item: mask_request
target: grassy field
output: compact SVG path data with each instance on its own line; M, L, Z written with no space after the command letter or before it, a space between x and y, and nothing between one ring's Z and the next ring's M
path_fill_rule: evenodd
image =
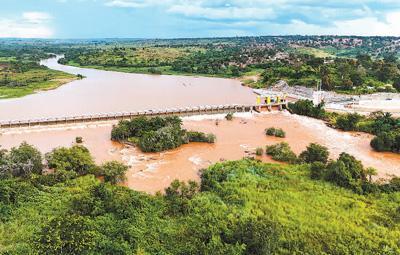
M0 70L0 77L3 77L4 80L7 74L7 81L21 85L15 86L10 86L6 85L0 86L0 99L11 98L16 98L21 97L41 91L49 90L54 89L64 84L77 79L75 75L65 73L58 71L52 70L45 68L35 68L25 72L17 73L14 72L6 74Z
M319 58L323 58L334 57L334 55L330 52L324 51L326 50L321 49L306 47L299 47L301 48L296 48L296 50L298 53L312 55L315 57Z

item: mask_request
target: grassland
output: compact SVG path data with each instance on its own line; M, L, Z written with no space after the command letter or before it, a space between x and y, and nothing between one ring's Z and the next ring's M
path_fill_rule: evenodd
M325 50L320 48L302 47L297 47L299 48L295 48L295 52L302 54L312 55L313 56L317 58L330 58L335 57L333 53L332 55L333 52L329 52Z
M0 99L21 97L41 91L44 91L54 89L64 84L77 79L76 75L69 74L39 66L35 64L30 64L22 68L25 69L16 71L15 69L10 67L14 64L11 62L5 62L2 60L0 64ZM12 61L12 59L8 59L8 61Z

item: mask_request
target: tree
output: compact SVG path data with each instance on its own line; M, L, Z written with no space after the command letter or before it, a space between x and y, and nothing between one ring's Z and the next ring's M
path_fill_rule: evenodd
M104 177L104 180L113 184L116 184L122 182L126 180L126 176L125 175L129 167L119 162L115 161L111 161L106 163L101 166L100 170Z
M350 171L342 161L334 161L327 165L327 172L325 176L325 179L330 182L334 183L339 186L347 188L351 188L351 183L352 177Z
M244 220L245 221L238 224L238 228L234 233L234 240L240 243L244 243L246 246L245 254L257 255L274 254L278 251L279 247L279 242L280 230L277 224L273 221L269 219L264 216L259 218L254 219L252 218Z
M189 200L192 199L199 190L199 185L194 181L190 181L186 184L185 182L181 182L178 180L174 180L166 190L165 188L165 197L168 202L169 206L169 211L171 215L185 214L187 213L188 205Z
M41 175L43 168L43 159L41 153L34 147L24 142L18 147L12 148L9 154L9 162L11 170L14 176L27 177L32 174L36 174Z
M328 148L318 144L312 143L308 146L307 146L306 150L301 153L299 157L301 161L308 163L321 162L325 164L326 164L328 160L329 154Z
M369 178L369 182L372 182L372 176L376 175L378 171L376 171L378 170L372 167L369 167L365 169L365 174L368 175Z
M337 118L336 123L337 128L341 129L345 131L353 131L357 130L357 125L362 118L362 117L360 114L356 113L349 113L345 115L341 115Z
M326 173L326 164L323 163L319 161L316 161L312 163L310 167L310 177L313 179L323 179Z
M55 149L51 152L46 155L46 159L47 161L48 167L52 169L59 170L74 171L80 175L84 175L90 173L92 173L95 168L95 164L93 159L89 151L86 147L79 145L75 145L70 148L66 148L64 147Z
M398 76L394 79L393 86L398 92L400 92L400 76Z
M296 154L292 151L288 143L284 142L281 142L281 143L269 146L266 147L266 154L272 156L273 159L279 161L286 162L294 164L298 161Z
M41 230L38 234L38 238L35 242L35 245L40 254L91 254L90 251L93 250L96 244L95 239L96 233L92 223L88 218L78 215L71 214L73 215L65 215L57 216L49 221Z

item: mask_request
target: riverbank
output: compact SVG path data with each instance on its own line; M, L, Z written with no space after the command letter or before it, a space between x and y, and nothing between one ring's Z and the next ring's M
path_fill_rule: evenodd
M5 85L0 86L0 99L4 99L19 98L29 95L58 88L63 85L71 82L78 79L75 75L70 74L56 70L52 70L47 68L34 65L28 67L27 66L28 70L21 72L13 72L5 69L0 66L0 76L5 77L2 82L6 82ZM3 66L6 64L2 64Z
M288 142L295 153L299 153L304 150L309 143L318 143L327 147L331 153L331 158L337 158L342 151L353 155L367 167L373 167L378 169L378 178L388 178L392 175L399 175L400 156L392 153L380 153L373 151L369 144L373 135L357 132L343 132L327 127L323 121L296 115L292 115L286 112L276 112L263 114L253 114L247 113L237 114L233 121L224 120L224 115L195 116L183 118L184 129L213 133L217 136L216 144L205 144L195 143L183 146L177 149L161 153L142 153L134 147L124 145L110 141L110 134L112 126L115 122L92 123L73 126L65 126L17 130L11 130L0 135L0 144L6 149L16 146L24 140L38 147L44 153L60 146L71 146L77 136L83 137L84 144L93 154L98 164L108 160L118 160L130 166L125 185L133 189L154 193L167 187L174 179L185 180L199 180L199 170L205 168L214 163L227 160L236 160L247 156L255 157L255 149L283 141ZM271 126L283 129L286 133L286 138L280 138L265 136L264 129ZM257 157L264 162L274 162L269 156Z
M61 71L76 75L80 74L86 77L85 79L77 80L53 90L27 96L22 98L5 100L0 100L0 121L36 119L47 118L103 114L113 112L130 112L151 109L161 109L187 107L192 107L202 105L251 104L256 103L255 96L251 89L241 86L239 81L229 79L198 77L134 74L79 68L57 64L57 58L51 58L41 63L52 69Z

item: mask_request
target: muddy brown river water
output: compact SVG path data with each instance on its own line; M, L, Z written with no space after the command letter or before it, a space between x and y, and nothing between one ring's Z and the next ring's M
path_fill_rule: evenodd
M184 125L186 129L214 133L217 137L217 142L213 144L192 143L171 151L161 153L145 154L132 147L127 147L109 140L113 122L77 124L70 126L54 126L23 129L0 130L0 146L8 149L25 141L36 146L44 153L61 146L71 146L78 135L84 138L84 145L90 149L97 163L101 163L110 160L119 160L130 166L125 185L133 189L152 193L165 189L174 179L187 180L199 180L199 170L222 160L235 160L254 155L255 148L283 141L288 142L296 153L302 152L309 143L314 142L327 146L331 152L331 157L335 158L343 151L354 155L366 165L379 169L378 178L385 178L391 175L400 175L400 154L374 152L369 145L372 136L367 134L341 132L327 127L322 121L281 112L263 114L238 113L233 121L225 121L223 115L184 117ZM85 79L72 82L52 91L43 92L17 99L0 100L0 120L8 120L66 116L108 112L114 112L202 105L240 104L254 103L256 97L249 88L242 87L237 80L175 76L159 76L111 72L60 65L55 57L41 63L53 69L86 76ZM264 129L271 126L283 128L288 136L283 139L264 136ZM269 157L265 156L259 158L267 162L273 162Z
M251 89L241 86L240 82L232 79L180 76L134 74L73 67L57 64L58 57L42 61L41 64L53 69L75 74L83 74L86 78L68 83L54 90L41 92L21 98L0 100L0 121L36 119L40 118L77 116L81 115L157 109L206 105L241 104L255 103L255 97Z
M38 128L32 129L4 131L0 138L0 143L3 148L9 148L25 141L36 146L43 152L47 152L56 147L72 145L76 136L82 136L84 140L84 145L90 149L96 160L99 163L109 160L119 160L130 166L125 185L133 189L153 193L166 188L173 179L188 180L199 180L199 170L222 160L236 160L253 154L256 147L261 147L283 141L288 142L296 153L301 152L310 142L316 142L328 147L331 153L331 158L336 158L343 150L363 161L364 165L379 169L378 178L385 178L391 175L400 175L400 155L389 153L378 153L373 151L369 145L371 135L360 133L347 133L329 128L322 121L283 112L262 114L240 114L231 121L224 120L223 115L184 117L184 125L186 129L214 133L217 137L217 143L210 144L193 143L168 152L145 154L132 147L128 147L110 141L111 122L105 123L83 124L79 126ZM287 135L285 139L265 136L264 129L271 126L283 128ZM265 156L259 158L266 162L273 162L269 157ZM215 124L218 118L218 125Z

